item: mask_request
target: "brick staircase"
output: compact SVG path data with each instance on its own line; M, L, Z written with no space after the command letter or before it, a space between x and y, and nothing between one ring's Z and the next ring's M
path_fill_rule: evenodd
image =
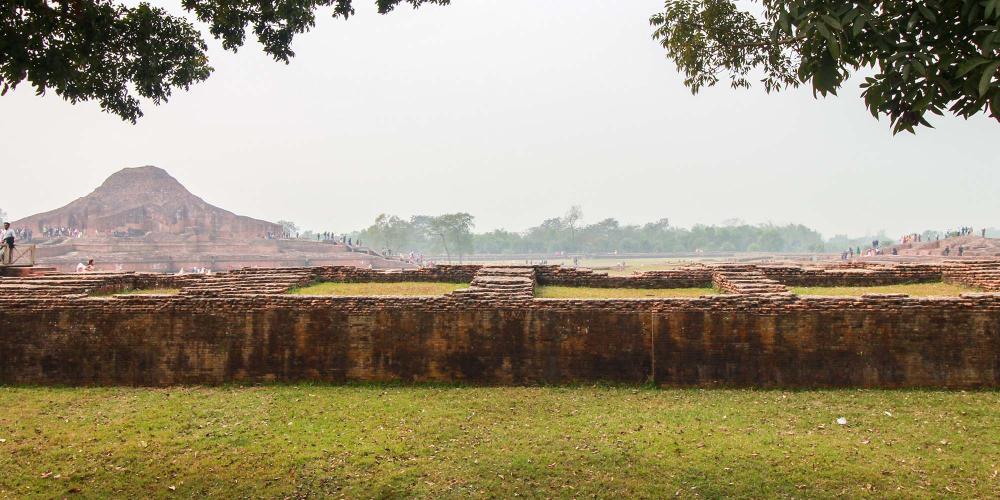
M534 297L535 273L534 267L483 267L476 274L470 284L469 288L459 290L452 292L451 296L458 299L489 300L501 300L505 299L524 300L530 300Z
M713 285L726 293L749 295L772 294L786 294L790 293L787 287L781 283L766 276L755 266L722 264L711 266L713 271Z
M135 276L131 273L106 273L66 274L54 273L23 276L19 277L5 277L0 280L0 300L11 298L17 300L39 298L70 297L81 297Z
M265 269L247 268L208 276L182 289L180 295L187 296L208 296L213 297L236 296L252 294L260 294L271 295L284 293L293 287L305 284L312 279L312 271L308 268L281 268Z

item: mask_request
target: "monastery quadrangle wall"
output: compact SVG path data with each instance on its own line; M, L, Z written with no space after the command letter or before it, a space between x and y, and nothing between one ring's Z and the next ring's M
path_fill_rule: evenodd
M918 298L895 295L872 295L855 298L800 297L787 292L769 271L751 266L688 269L668 278L727 282L741 292L695 298L611 300L534 299L523 291L536 283L600 279L586 273L561 272L543 266L515 269L472 267L427 271L442 280L471 275L471 288L442 297L322 297L283 295L284 290L319 278L397 280L389 274L347 269L248 270L214 277L185 277L180 296L87 297L87 290L123 286L123 280L165 286L171 278L140 275L102 277L79 289L66 277L64 294L7 293L0 306L0 384L129 385L214 384L230 382L310 381L439 381L484 384L645 383L678 386L807 387L1000 387L1000 293L976 293L953 297ZM954 273L955 279L984 280L983 273ZM761 274L768 283L760 287L750 286ZM26 281L0 285L30 289ZM278 283L272 288L260 288L263 282ZM657 278L639 276L641 284Z

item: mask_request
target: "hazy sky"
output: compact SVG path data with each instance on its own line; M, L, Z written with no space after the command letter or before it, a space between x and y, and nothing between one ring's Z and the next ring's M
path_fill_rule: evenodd
M14 219L55 208L91 191L111 173L127 166L161 166L204 200L238 213L272 220L290 219L307 228L343 231L365 227L381 212L407 215L465 211L475 214L479 231L501 227L518 231L581 204L588 223L612 216L627 224L669 217L673 224L716 223L735 217L751 222L802 222L823 232L860 234L884 228L892 234L929 228L1000 226L1000 125L981 116L971 120L935 116L935 128L897 137L867 113L855 84L836 98L815 100L806 88L773 95L718 86L693 97L651 36L647 17L662 7L662 0L454 0L452 7L403 8L387 16L375 15L373 3L359 0L357 16L348 21L330 19L325 11L313 32L297 37L291 65L272 62L253 42L234 55L210 40L213 77L159 107L145 106L146 116L135 126L102 112L94 102L72 106L53 94L39 99L27 85L0 99L0 163L7 186L0 204ZM179 12L179 0L158 3Z

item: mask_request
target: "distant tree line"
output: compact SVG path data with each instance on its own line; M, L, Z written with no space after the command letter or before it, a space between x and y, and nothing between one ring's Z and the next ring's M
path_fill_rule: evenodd
M591 224L582 224L582 210L574 206L565 216L546 219L538 225L521 232L499 229L482 233L473 233L474 217L467 213L446 214L437 216L414 216L408 219L386 214L379 215L371 226L353 233L354 238L363 240L367 245L379 250L390 250L395 253L416 252L446 255L450 258L471 254L553 253L557 252L580 253L652 253L708 251L731 252L839 252L855 246L868 247L875 238L886 244L893 241L883 233L853 239L840 235L826 241L818 231L800 224L750 224L737 220L727 221L721 225L695 225L689 228L671 226L667 218L641 225L621 223L611 217Z

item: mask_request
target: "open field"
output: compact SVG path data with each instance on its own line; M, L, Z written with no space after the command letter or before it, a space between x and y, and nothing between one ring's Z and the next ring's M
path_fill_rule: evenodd
M362 296L429 296L444 295L456 290L469 287L468 283L407 282L390 283L368 282L353 283L337 282L325 282L290 290L289 294L309 295Z
M426 386L302 386L146 389L126 388L0 388L0 497L84 495L90 497L248 497L346 496L351 497L590 497L741 496L762 497L995 497L1000 487L1000 392L888 391L837 390L833 391L667 390L633 387L471 388Z
M618 288L603 288L556 286L537 286L535 295L539 298L568 298L591 299L614 298L646 298L669 297L695 297L718 294L720 292L712 288L682 288L660 289Z
M926 283L857 287L788 287L792 292L799 295L842 296L859 296L872 293L882 293L905 294L918 297L933 296L957 296L963 293L978 292L978 289L962 285L938 282L940 283Z

